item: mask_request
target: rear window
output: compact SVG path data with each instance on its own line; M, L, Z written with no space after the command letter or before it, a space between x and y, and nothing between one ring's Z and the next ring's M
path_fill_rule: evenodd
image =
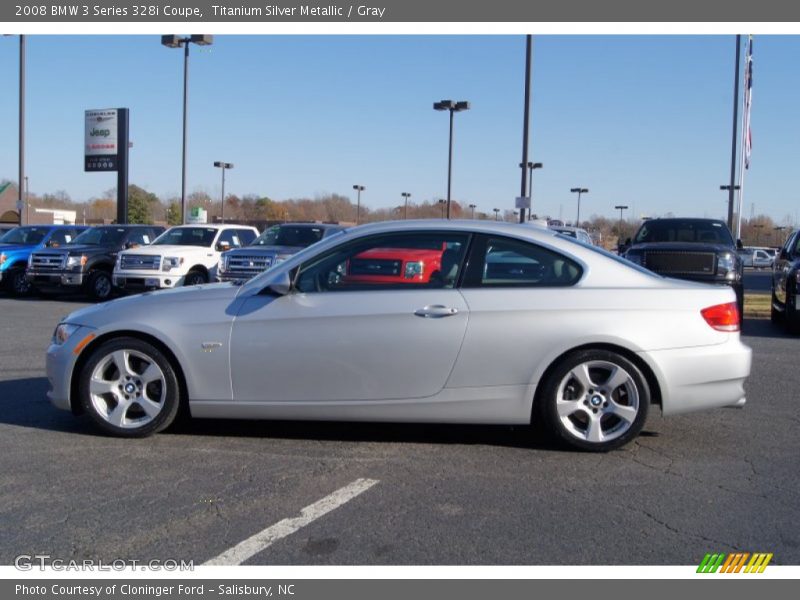
M634 243L680 242L687 243L702 243L723 244L729 246L734 245L732 236L724 223L719 221L691 220L652 220L642 225L636 235Z

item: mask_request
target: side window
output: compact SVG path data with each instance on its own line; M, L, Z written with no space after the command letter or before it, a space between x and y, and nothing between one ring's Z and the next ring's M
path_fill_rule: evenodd
M341 245L301 266L295 282L297 291L305 293L370 290L403 290L425 288L455 288L463 264L469 238L468 234L456 232L425 232L379 235Z
M250 245L254 240L257 236L252 230L246 229L237 230L237 234L242 246Z
M130 245L146 245L150 243L150 239L148 235L149 230L143 229L136 229L131 231L128 237L127 244Z
M473 256L478 260L471 261L470 272L464 287L564 287L574 285L580 278L582 270L576 262L558 253L525 241L499 237L486 237L481 239L481 243L475 245Z
M238 234L238 230L228 229L221 233L217 242L218 247L226 243L230 248L236 248L242 245L237 234Z
M59 247L64 245L70 242L74 238L73 231L66 229L59 229L54 232L49 239L47 243L47 247Z

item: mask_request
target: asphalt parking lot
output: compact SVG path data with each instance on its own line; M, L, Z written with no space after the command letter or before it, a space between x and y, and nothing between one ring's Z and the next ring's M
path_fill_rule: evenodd
M239 548L237 563L266 565L583 564L697 565L706 552L773 552L773 564L800 564L800 485L796 355L800 339L786 335L765 320L745 321L742 337L755 350L752 374L747 384L748 404L742 409L725 409L664 419L654 410L640 439L623 449L603 456L566 451L535 438L529 428L215 421L194 421L146 440L120 440L100 435L88 420L52 408L45 397L44 351L58 319L85 304L78 301L18 300L0 296L0 523L0 564L11 564L19 554L47 554L58 559L192 560L198 565ZM273 533L269 544L248 539L267 528Z

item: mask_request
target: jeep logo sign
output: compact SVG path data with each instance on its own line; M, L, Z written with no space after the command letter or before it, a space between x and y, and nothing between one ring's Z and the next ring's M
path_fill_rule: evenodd
M112 109L85 110L85 155L84 162L86 171L114 171L118 169L120 148L118 143L119 121L121 117L120 112L127 109Z

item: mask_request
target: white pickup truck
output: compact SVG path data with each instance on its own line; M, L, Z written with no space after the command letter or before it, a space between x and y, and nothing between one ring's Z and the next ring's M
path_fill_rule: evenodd
M119 252L113 274L113 285L127 291L138 291L207 283L214 280L219 259L222 252L250 244L258 235L257 229L249 226L213 224L209 225L185 225L173 227L164 233L148 246Z

